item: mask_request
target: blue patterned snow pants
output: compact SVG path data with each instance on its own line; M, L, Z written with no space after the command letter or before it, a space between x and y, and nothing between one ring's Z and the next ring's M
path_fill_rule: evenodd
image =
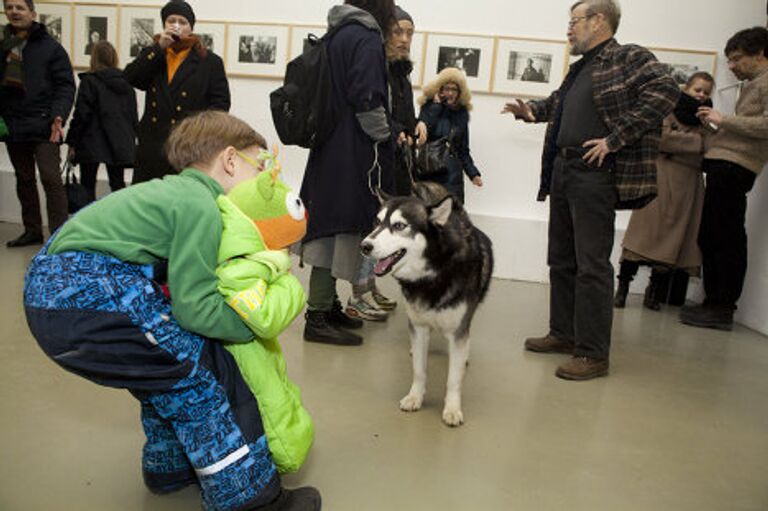
M153 267L129 264L107 256L77 252L46 255L47 246L32 260L25 279L24 304L30 329L45 353L63 368L99 384L128 390L141 401L142 422L147 438L143 453L143 470L147 487L159 493L173 491L193 482L199 483L205 509L218 511L245 510L264 505L274 500L280 491L280 481L268 448L256 400L244 382L233 359L220 343L207 340L183 329L172 317L170 303L153 282Z

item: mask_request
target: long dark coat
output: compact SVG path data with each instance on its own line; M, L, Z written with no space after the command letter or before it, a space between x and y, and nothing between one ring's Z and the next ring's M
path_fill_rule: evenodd
M409 76L413 68L412 63L408 60L399 60L388 63L388 77L391 94L391 111L393 136L396 143L400 133L405 132L408 136L413 136L417 122L413 100L413 91ZM395 193L399 195L409 195L411 190L411 176L403 157L396 157L394 164L394 185Z
M341 27L331 38L327 47L333 84L332 104L336 114L336 126L326 141L321 146L311 149L302 184L301 195L309 214L308 227L304 242L343 233L366 233L370 231L379 206L378 199L369 188L369 171L374 163L374 142L362 128L356 114L382 107L388 110L388 94L384 46L379 32L357 23L351 23ZM378 161L381 168L381 182L383 189L391 192L393 151L391 139L378 145ZM373 188L379 184L379 171L372 171L370 175Z
M439 183L459 198L464 203L464 172L470 179L480 175L471 155L469 147L469 114L466 108L461 106L457 109L450 108L440 103L435 103L431 99L422 106L419 119L426 124L428 131L428 140L431 141L451 135L452 147L446 171L429 176L428 180Z
M190 52L179 68L169 85L168 78L165 51L156 44L143 50L134 61L126 66L124 76L133 87L146 92L145 109L139 125L137 156L133 184L176 172L169 164L164 152L163 147L173 126L188 115L199 111L213 109L228 111L231 105L229 87L223 63L220 57L204 49L199 43Z
M75 81L69 57L63 47L48 34L44 26L34 22L27 42L22 53L24 68L24 84L25 92L8 87L0 89L0 113L8 127L10 132L5 140L12 142L43 142L49 140L51 133L51 125L55 117L60 117L66 122L71 110L75 95ZM0 76L4 76L7 53L0 53Z
M75 109L66 140L67 144L74 148L77 163L103 163L110 165L125 167L133 167L135 159L136 145L135 141L138 122L136 95L134 89L124 78L120 69L109 68L94 72L80 73L80 83L75 105Z

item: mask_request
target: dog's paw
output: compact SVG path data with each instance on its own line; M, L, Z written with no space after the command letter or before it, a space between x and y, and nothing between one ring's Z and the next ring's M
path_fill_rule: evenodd
M410 412L417 411L422 407L423 397L409 394L401 399L399 406L402 411Z
M457 427L463 424L464 421L462 412L460 408L447 407L443 409L442 418L445 424L452 427Z

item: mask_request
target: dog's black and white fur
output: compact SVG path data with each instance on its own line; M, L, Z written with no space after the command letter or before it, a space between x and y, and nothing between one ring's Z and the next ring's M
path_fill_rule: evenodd
M405 411L415 411L421 408L425 392L427 359L430 329L434 328L443 334L449 342L449 368L445 403L442 416L444 422L450 426L458 426L464 422L461 404L461 388L469 353L469 332L474 313L488 291L493 267L492 245L490 239L472 224L462 206L442 187L434 183L422 182L415 185L413 196L385 198L374 229L361 244L364 255L378 260L374 272L380 276L391 272L402 288L408 314L414 377L410 391L400 402L400 408Z

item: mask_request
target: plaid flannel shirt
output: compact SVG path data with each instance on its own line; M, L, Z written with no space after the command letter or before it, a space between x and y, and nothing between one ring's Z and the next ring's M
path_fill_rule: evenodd
M620 45L612 38L594 59L592 73L594 103L598 113L610 131L607 140L609 149L615 154L616 159L614 171L618 197L616 209L635 209L643 207L656 196L656 161L663 119L672 111L679 97L680 89L666 69L648 49L635 45ZM545 99L528 102L536 122L548 122L542 159L541 182L537 200L544 201L550 190L553 156L550 152L555 146L550 139L557 136L552 127L553 118L561 99L559 89Z

